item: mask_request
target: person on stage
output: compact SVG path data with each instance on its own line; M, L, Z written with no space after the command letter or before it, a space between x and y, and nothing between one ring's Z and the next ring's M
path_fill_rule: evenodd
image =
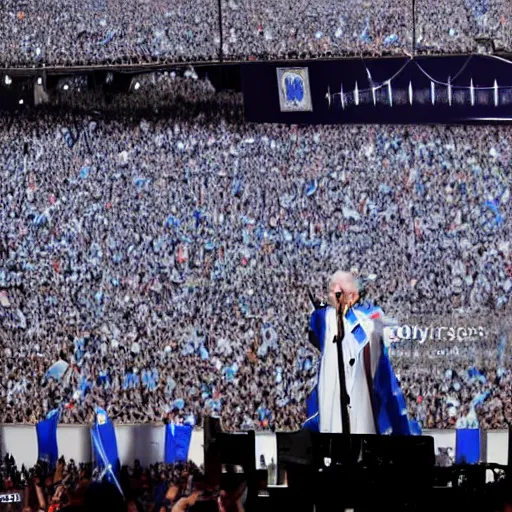
M412 435L421 433L417 423L408 419L405 400L391 366L383 340L383 311L368 301L359 302L358 282L351 273L339 271L330 278L328 306L319 306L311 316L309 335L311 343L322 352L317 385L307 400L307 418L303 428L318 432L364 434L391 434Z

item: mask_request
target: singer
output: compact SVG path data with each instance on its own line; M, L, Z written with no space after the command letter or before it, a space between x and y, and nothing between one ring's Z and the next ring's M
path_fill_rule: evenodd
M421 433L417 422L408 420L406 404L397 379L393 372L383 340L383 311L367 301L360 303L357 281L351 273L338 271L329 279L328 306L316 309L311 317L309 333L310 341L321 353L317 386L307 399L307 419L303 427L317 432L365 434L394 434L409 435Z

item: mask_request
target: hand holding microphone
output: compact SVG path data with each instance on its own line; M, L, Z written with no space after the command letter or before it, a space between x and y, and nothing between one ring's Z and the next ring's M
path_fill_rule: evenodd
M338 306L338 312L340 309L343 311L343 315L346 316L347 312L351 308L356 304L359 299L359 294L354 292L350 293L346 293L341 291L335 292L335 294Z

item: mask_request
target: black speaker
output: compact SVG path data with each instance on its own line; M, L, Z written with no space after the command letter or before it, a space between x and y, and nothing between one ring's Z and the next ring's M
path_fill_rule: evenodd
M310 431L306 430L291 432L276 432L277 456L277 472L278 470L277 483L280 485L284 484L285 480L286 467L290 465L306 465L312 465L313 460L312 447L312 440Z
M208 485L213 488L219 486L222 470L222 464L220 458L220 452L217 443L217 435L222 432L222 430L219 418L206 417L204 424L204 442L203 446L204 450L204 457L205 475Z
M258 476L256 471L255 450L255 431L241 432L223 432L221 427L220 420L216 418L207 418L205 422L204 441L206 479L209 486L216 487L231 480L235 477L243 479L247 484L247 500L245 508L248 512L254 509L258 492ZM235 466L243 467L243 473L238 476L235 471ZM224 467L230 474L222 473Z
M237 432L223 432L219 418L207 418L205 422L204 433L204 444L205 468L209 460L213 458L218 459L217 463L228 465L238 465L243 467L245 472L255 472L256 468L255 461L255 431Z
M276 432L277 455L278 484L285 484L285 479L288 485L288 489L286 509L296 512L312 512L314 509L314 499L315 493L314 488L313 449L311 432L307 430L302 430L294 432Z
M207 445L211 442L215 441L217 433L223 432L221 427L220 418L206 417L204 424L204 446L206 451Z

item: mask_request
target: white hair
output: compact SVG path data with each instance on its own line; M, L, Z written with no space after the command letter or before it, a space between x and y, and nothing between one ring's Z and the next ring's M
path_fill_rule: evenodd
M355 277L352 273L343 271L337 271L330 277L329 282L329 292L334 285L338 283L342 285L343 290L347 292L357 292L358 288L357 281Z
M359 289L357 281L355 277L352 273L344 271L337 271L329 278L329 287L328 291L329 297L329 303L334 306L337 302L332 291L333 287L337 284L340 284L342 289L344 293L353 294L358 294Z

